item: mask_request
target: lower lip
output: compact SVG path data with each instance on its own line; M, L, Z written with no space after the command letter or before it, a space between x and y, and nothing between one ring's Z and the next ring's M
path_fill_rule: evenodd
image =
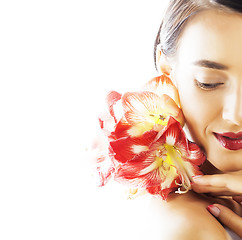
M242 148L242 139L234 139L226 137L225 137L222 135L214 133L215 136L219 143L225 148L229 150L241 150Z

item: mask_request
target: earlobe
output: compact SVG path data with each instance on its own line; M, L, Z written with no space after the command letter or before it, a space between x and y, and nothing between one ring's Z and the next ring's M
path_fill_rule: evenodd
M160 49L160 47L157 47L156 53L156 57L157 69L159 71L159 75L160 74L170 75L172 69L169 63L168 62L167 58L164 54Z

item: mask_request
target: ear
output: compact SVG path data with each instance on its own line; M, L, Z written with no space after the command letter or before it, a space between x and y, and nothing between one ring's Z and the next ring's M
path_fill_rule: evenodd
M172 70L172 69L168 61L166 56L164 54L160 49L160 48L159 44L157 47L156 54L156 58L157 68L159 72L159 74L163 74L170 75L170 74Z

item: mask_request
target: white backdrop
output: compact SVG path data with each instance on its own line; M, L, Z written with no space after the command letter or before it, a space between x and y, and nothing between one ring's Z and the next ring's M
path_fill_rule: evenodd
M72 0L13 1L9 0L0 2L0 82L0 186L0 239L105 239L103 235L107 231L103 227L110 215L106 211L122 213L125 208L125 202L117 202L118 197L114 197L115 192L110 192L109 187L97 189L91 176L86 150L95 133L98 115L104 103L104 97L107 91L113 89L120 91L136 89L156 75L153 59L153 45L160 22L164 0L125 0L121 1L105 0L76 1ZM118 229L113 226L108 230L114 232Z

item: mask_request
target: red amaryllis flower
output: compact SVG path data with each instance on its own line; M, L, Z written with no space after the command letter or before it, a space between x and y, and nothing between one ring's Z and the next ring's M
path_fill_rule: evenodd
M98 169L102 186L113 176L116 181L127 183L136 188L146 189L150 194L160 194L165 200L170 192L178 189L179 193L188 191L191 187L190 183L191 177L197 174L202 174L197 167L206 159L198 146L188 141L182 129L184 122L184 118L180 108L177 90L168 77L164 76L160 76L151 80L146 86L145 91L139 92L129 92L122 95L116 92L111 92L107 98L109 113L103 116L99 119L101 127L106 135L106 146L103 153L97 157ZM121 102L121 114L119 111L119 118L115 106L117 102Z
M179 105L178 93L176 88L168 77L164 75L151 79L147 84L146 84L142 92L131 92L125 93L123 96L119 93L114 91L110 92L107 96L108 113L102 115L99 119L100 125L101 127L109 137L116 138L124 137L128 135L133 136L138 136L154 128L159 130L167 124L169 115L173 117L183 125L184 125L184 117ZM114 106L120 101L122 105L122 111L115 111Z
M143 134L143 133L152 129L160 130L167 124L169 116L174 117L183 127L184 123L184 117L182 112L178 105L180 105L177 90L170 79L166 76L162 75L151 80L146 84L142 92L129 92L124 94L121 99L122 103L123 111L123 116L118 123L114 131L114 135L118 138L122 137L126 135L135 136L139 136Z
M160 130L167 125L168 120L171 115L178 120L182 125L184 122L184 118L181 109L177 105L173 99L168 96L169 95L164 94L160 96L152 92L146 91L142 92L125 93L122 98L122 104L123 106L125 119L128 124L130 124L130 128L127 133L131 136L140 136L145 132L151 130ZM120 126L115 129L118 131Z
M152 130L144 134L140 137L133 138L129 137L110 142L111 147L114 154L114 158L122 164L115 174L115 180L121 182L130 184L131 187L144 188L151 194L160 194L165 200L170 192L177 190L178 193L187 192L191 187L190 181L194 175L202 174L197 167L205 161L205 156L197 145L188 141L182 128L179 122L170 116L167 126L159 132Z

